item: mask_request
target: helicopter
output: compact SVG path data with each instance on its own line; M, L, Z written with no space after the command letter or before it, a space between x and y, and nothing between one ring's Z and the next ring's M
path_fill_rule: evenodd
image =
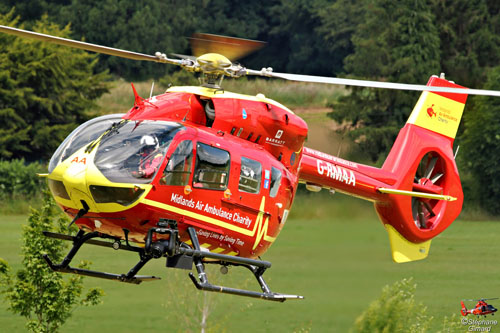
M48 254L43 257L54 271L95 277L136 284L160 278L137 274L152 259L166 258L166 267L197 271L197 277L191 271L188 275L197 289L283 302L288 299L302 299L303 296L273 292L262 277L272 263L259 259L276 240L287 220L299 183L303 183L309 191L333 190L373 202L376 211L389 236L392 258L397 263L425 259L429 252L431 240L447 228L459 215L463 202L463 193L453 151L453 145L468 94L500 96L498 91L469 89L447 80L443 75L430 77L426 85L419 85L278 73L269 68L254 71L232 61L233 52L240 55L260 45L257 41L204 34L193 38L200 46L194 57L182 56L171 58L160 52L148 55L0 25L0 32L129 59L170 64L201 75L200 86L172 86L163 94L142 98L133 87L134 105L127 113L101 116L80 125L63 141L50 160L47 177L50 190L57 203L79 229L75 236L44 231L45 236L71 241L73 246L61 263L53 263ZM305 146L308 130L306 122L285 106L261 94L253 96L225 91L222 87L224 77L238 78L244 76L257 76L294 81L419 91L423 91L407 122L401 130L383 166L378 168L346 160ZM125 275L70 267L72 259L84 243L139 253L139 261ZM239 266L250 270L259 284L261 292L210 284L205 269L206 264L219 265L223 273L231 266Z
M496 308L489 304L484 301L488 300L492 300L497 299L499 298L488 298L486 299L476 299L478 300L470 299L466 299L461 301L461 305L462 307L461 312L462 316L467 316L468 314L477 315L478 317L481 315L485 316L489 314L494 315L494 314L497 310ZM477 302L474 308L468 310L465 305L463 301L477 301Z

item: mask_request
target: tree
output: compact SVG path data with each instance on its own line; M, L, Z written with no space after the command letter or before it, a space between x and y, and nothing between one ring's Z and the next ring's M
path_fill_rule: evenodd
M188 45L188 38L194 30L194 25L200 20L197 2L192 0L186 1L173 0L165 1L150 1L110 0L104 1L86 0L84 1L73 1L68 5L61 8L60 15L53 18L62 24L71 24L73 31L72 37L79 40L83 39L88 42L146 54L154 55L157 51L164 53L186 53ZM116 75L130 79L143 79L153 77L158 78L173 70L172 66L151 62L130 60L112 56L100 55L102 62L99 68L106 68Z
M498 116L500 113L500 99L497 97L490 97L482 96L476 98L475 110L472 110L464 115L467 126L462 137L462 143L463 150L460 155L463 162L472 173L474 177L474 182L478 187L477 194L481 207L491 213L496 214L500 214L500 182L498 175L500 172L500 166L498 163L498 156L500 156L500 120ZM500 90L500 65L489 72L487 81L484 87L485 89Z
M0 4L0 11L6 11L3 7L16 4L16 13L27 19L29 24L40 17L40 13L48 13L49 19L62 25L71 24L72 32L71 37L78 40L83 39L88 42L152 55L157 51L167 53L189 54L188 38L195 32L205 32L245 38L267 40L267 33L270 29L271 7L277 4L278 0L266 1L262 0L250 2L241 0L235 1L208 0L204 1L188 0L147 1L115 0L98 1L94 0L60 0L48 2L43 0L33 4L25 0L6 0L7 5ZM100 54L99 69L107 68L112 73L127 79L141 80L153 77L158 78L172 72L174 67L150 62L129 60ZM260 67L264 64L253 57ZM271 59L275 59L277 55L272 55Z
M430 75L439 72L440 44L431 9L426 0L407 0L395 2L387 0L378 0L367 4L362 22L357 28L352 38L354 53L346 57L345 62L346 71L356 77L367 79L408 83L419 83L426 82ZM351 88L351 94L340 98L338 102L333 104L334 111L329 115L338 122L350 128L349 136L360 144L360 148L366 152L374 162L387 152L392 145L397 134L407 118L417 100L418 95L414 92L396 91L366 88Z
M479 88L484 84L488 67L495 66L500 60L500 25L498 21L498 2L488 4L487 0L432 0L433 11L436 16L436 24L440 35L442 55L441 60L441 71L445 73L458 83L470 87Z
M104 81L110 78L106 72L93 72L97 62L96 56L76 49L0 34L0 158L25 158L29 161L48 158L72 129L89 118L89 113L94 105L93 101L107 91L107 85ZM63 37L67 37L71 34L68 26L61 30L58 26L48 21L46 15L33 26L36 31ZM5 15L0 15L0 24L17 26L19 19L14 19L12 11Z
M237 0L232 1L216 0L208 0L203 2L198 14L199 18L195 28L197 32L203 32L235 37L251 39L267 42L266 46L260 50L241 59L236 59L242 62L247 68L259 68L270 66L277 68L281 68L282 61L285 57L281 56L287 52L282 46L281 41L275 39L272 34L272 29L280 23L273 8L281 2L278 0L257 0L253 1ZM274 51L280 51L278 54Z
M442 46L442 54L441 67L448 77L461 85L473 88L482 88L485 83L492 68L498 65L500 58L500 6L498 1L482 0L463 1L432 0ZM458 156L462 161L459 165L465 195L467 199L466 204L477 203L491 213L500 213L500 208L497 203L500 195L494 188L495 181L488 181L485 175L492 175L493 170L497 170L496 161L491 152L495 150L496 141L486 137L494 134L491 129L499 129L487 106L495 102L493 100L469 96L464 112L464 117L457 138L457 143L464 148ZM494 84L492 75L488 79L490 85ZM485 164L480 165L478 161Z
M322 22L318 13L329 1L325 0L316 0L312 1L300 0L294 0L290 1L281 1L277 4L269 8L269 20L270 30L267 37L270 45L262 52L265 59L261 61L260 66L272 66L276 70L294 73L318 75L328 75L332 74L333 68L332 63L338 62L338 58L331 54L324 46L325 42L322 34L318 32Z
M58 262L62 260L65 247L60 240L50 238L43 236L42 231L67 232L68 219L59 211L50 195L46 193L45 203L40 211L32 210L27 225L23 227L22 240L23 267L12 276L8 263L0 258L0 287L9 303L9 310L26 318L27 322L26 327L30 332L56 332L70 317L74 308L78 305L98 305L104 291L93 287L82 298L83 286L83 277L74 275L67 279L63 278L62 274L53 272L43 258L41 254L47 254L54 260ZM89 263L82 262L79 268L88 268Z
M354 2L350 0L338 0L331 4L320 6L317 10L317 15L321 20L321 24L317 29L318 33L322 36L323 42L321 46L328 54L328 62L333 75L337 75L344 72L344 59L349 55L354 53L354 46L352 42L352 37L358 27L362 21L367 7L365 0L358 1Z
M62 6L66 5L72 1L70 0L39 0L35 1L25 0L2 0L0 6L0 13L6 13L10 11L15 6L15 13L24 19L23 20L29 24L33 23L41 18L43 14L47 14L51 17L58 14Z

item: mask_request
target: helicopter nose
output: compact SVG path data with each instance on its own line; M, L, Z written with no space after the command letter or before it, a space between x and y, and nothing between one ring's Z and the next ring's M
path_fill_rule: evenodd
M96 211L97 208L92 197L88 191L87 180L87 166L86 161L82 162L77 161L72 163L66 170L63 175L63 182L69 197L74 206L70 208L80 209L84 207L82 201L84 201L91 211Z
M89 211L97 213L114 213L129 209L136 205L140 202L140 198L146 196L148 192L152 189L152 185L148 184L121 183L111 181L103 175L94 162L95 155L93 152L87 153L83 149L73 155L73 156L62 162L50 173L48 179L49 187L56 201L61 205L66 208L79 210L88 207Z

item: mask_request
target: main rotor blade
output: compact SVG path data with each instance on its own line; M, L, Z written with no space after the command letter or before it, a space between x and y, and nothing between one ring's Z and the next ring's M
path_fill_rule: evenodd
M247 75L254 75L278 78L293 81L315 83L335 84L338 85L353 86L379 88L401 90L426 91L452 93L475 95L494 96L500 97L500 91L463 88L457 88L441 87L421 85L374 81L366 80L349 79L317 76L316 76L282 73L278 73L263 69L260 71L247 69L246 71Z
M234 61L243 57L262 48L266 43L261 41L232 37L203 33L194 33L191 38L189 38L193 54L197 57L207 53L218 53L223 55L231 61Z
M106 54L120 57L135 60L141 60L159 62L166 62L158 57L124 50L78 41L49 35L15 28L6 26L0 25L0 31L9 34L21 37L35 39L61 45L68 46L98 53Z

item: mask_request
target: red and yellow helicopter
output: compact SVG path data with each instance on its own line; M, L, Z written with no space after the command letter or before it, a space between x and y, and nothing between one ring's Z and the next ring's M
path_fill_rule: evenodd
M482 315L486 317L486 315L490 314L493 315L497 310L496 308L486 302L486 300L490 300L499 299L497 298L488 298L486 299L480 299L476 300L470 299L462 300L461 303L462 309L461 307L461 312L462 316L466 316L470 314L478 316ZM465 305L463 301L477 301L477 302L474 308L468 310Z
M310 190L332 189L373 202L376 210L388 234L394 261L401 262L423 259L428 256L431 240L451 224L462 210L463 194L452 148L468 93L500 96L497 91L467 89L438 76L432 76L426 86L277 73L270 68L252 70L233 63L227 56L205 50L194 57L170 58L160 52L152 56L1 26L2 32L126 58L172 64L201 75L201 86L170 87L164 94L143 99L134 90L135 104L126 114L108 115L90 120L73 131L54 153L49 165L48 183L55 200L80 230L75 236L46 232L46 236L74 241L73 247L61 263L55 264L45 255L52 270L134 283L158 278L136 274L152 258L167 258L167 266L192 270L193 262L198 275L189 274L198 289L280 301L303 297L272 292L263 279L264 272L272 263L259 259L275 241L285 224L300 182ZM248 75L297 81L423 91L406 124L401 130L381 169L345 160L304 146L308 131L307 124L285 106L260 94L252 96L227 92L221 86L224 77L239 77ZM69 263L84 243L138 252L140 260L127 274L117 274L73 268ZM213 285L207 279L204 264L219 264L224 271L228 266L243 266L253 273L262 290L258 292ZM252 48L253 41L204 35L194 40L207 40L209 45L235 45L238 50Z

